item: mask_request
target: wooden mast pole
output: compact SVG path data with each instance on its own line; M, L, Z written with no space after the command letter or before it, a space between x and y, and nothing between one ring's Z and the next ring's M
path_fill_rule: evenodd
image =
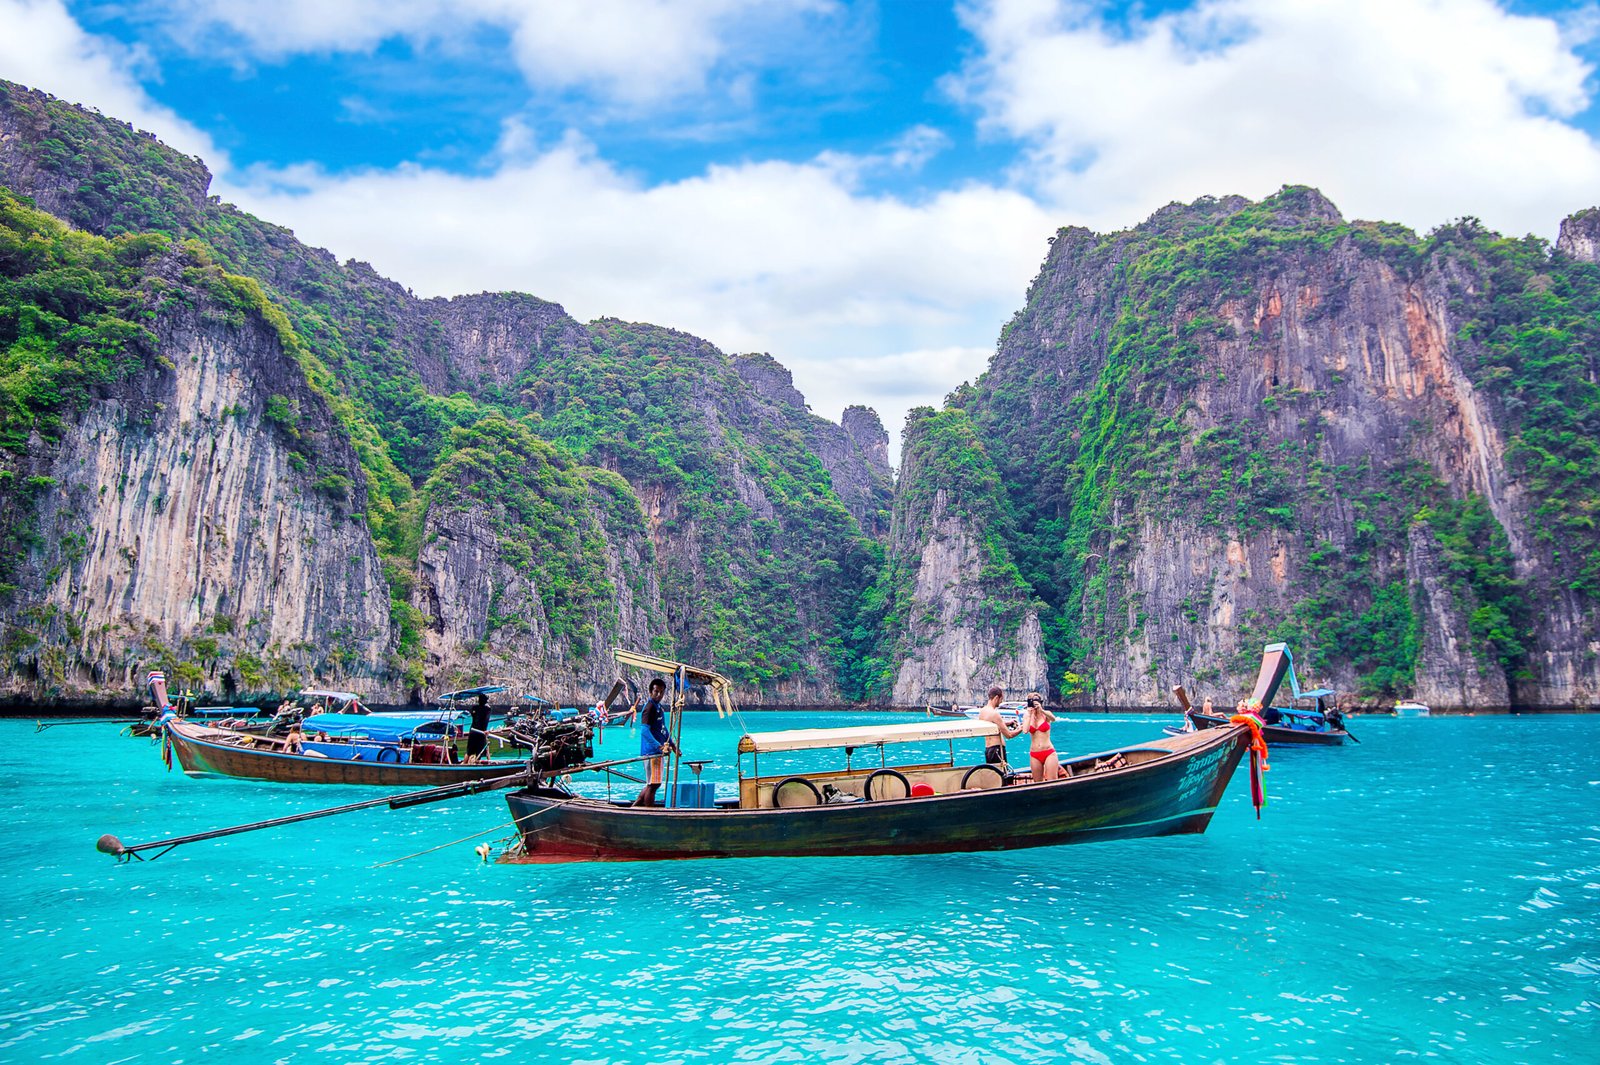
M674 688L672 715L669 728L673 744L669 791L665 805L670 808L676 806L678 777L682 758L681 743L682 720L687 682L684 667L680 665L674 672L673 680Z

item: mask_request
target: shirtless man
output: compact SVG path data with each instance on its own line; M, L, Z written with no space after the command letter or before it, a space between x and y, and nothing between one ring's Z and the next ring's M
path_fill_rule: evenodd
M1004 741L1021 734L1021 723L1009 724L999 709L1004 697L1003 689L994 686L988 692L986 704L979 709L978 720L994 723L1000 730L1000 737L991 737L986 740L985 759L987 763L1001 767L1003 773L1009 770Z

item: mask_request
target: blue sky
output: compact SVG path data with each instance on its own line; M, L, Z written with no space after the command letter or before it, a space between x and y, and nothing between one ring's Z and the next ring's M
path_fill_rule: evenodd
M1553 236L1561 216L1600 201L1600 114L1594 93L1600 11L1593 2L1456 0L1188 0L1103 5L1066 0L259 0L0 0L0 74L127 119L204 158L217 175L216 192L342 256L364 259L424 295L518 288L562 303L580 319L612 314L686 328L730 350L767 350L789 365L818 412L835 418L846 401L873 403L893 431L909 405L932 401L979 372L1059 225L1132 226L1168 201L1212 194L1266 195L1284 183L1317 184L1351 217L1384 217L1422 229L1470 213L1503 230Z
M539 138L554 139L577 122L605 157L654 181L691 177L713 163L734 164L752 159L806 160L826 150L871 154L906 129L926 124L951 140L920 172L879 176L883 189L907 196L962 180L988 180L1014 160L1019 144L1007 137L978 135L974 109L957 103L941 85L979 47L951 4L934 0L881 0L843 5L800 20L814 40L770 43L754 76L752 96L736 103L713 93L642 113L613 113L583 91L545 92L525 81L512 55L504 26L477 26L461 40L419 40L391 35L370 46L282 54L251 47L248 36L223 26L191 41L160 16L163 6L75 1L66 6L86 30L150 52L154 61L140 81L149 95L206 131L238 166L282 167L312 159L333 172L416 161L467 172L487 165L507 119L519 119ZM1143 22L1193 6L1177 0L1101 5L1107 25L1125 34ZM1579 23L1595 6L1575 0L1544 0L1501 5L1507 11ZM1592 104L1571 121L1592 133L1600 132L1600 107ZM1600 49L1592 38L1573 49L1592 63Z
M939 87L974 46L951 4L918 0L852 4L800 19L811 39L767 41L760 65L731 62L712 81L752 80L747 98L714 92L666 101L665 106L618 112L590 92L530 86L517 67L504 26L480 26L460 40L418 40L395 36L359 50L265 54L234 29L217 28L197 47L141 6L78 2L67 5L85 29L154 53L160 73L141 80L150 96L201 127L240 166L282 167L312 159L332 172L418 161L466 173L489 166L506 120L522 122L536 139L555 140L575 124L616 165L653 181L687 179L713 164L737 164L755 159L801 162L826 151L872 154L910 128L930 125L950 140L918 173L876 174L870 185L907 196L967 179L987 179L1007 166L1015 151L1003 138L978 137L971 112Z

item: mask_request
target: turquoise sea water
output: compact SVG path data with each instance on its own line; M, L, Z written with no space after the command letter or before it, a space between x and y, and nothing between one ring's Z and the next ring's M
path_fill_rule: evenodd
M376 796L377 790L192 780L164 770L153 746L100 727L67 727L34 735L32 722L1 722L9 814L0 830L0 1061L319 1063L477 1059L588 1061L1392 1061L1600 1061L1600 717L1482 718L1352 721L1361 746L1273 750L1266 819L1255 822L1241 772L1206 835L981 855L550 866L483 865L468 842L378 869L383 862L507 822L504 800L491 796L397 812L378 810L184 847L154 862L118 864L92 847L107 830L129 843ZM1077 718L1059 727L1058 748L1085 752L1150 737L1170 718ZM711 716L688 718L689 755L720 759L707 773L731 782L734 729ZM859 715L747 715L756 729L863 721ZM627 730L610 731L606 753L637 749Z

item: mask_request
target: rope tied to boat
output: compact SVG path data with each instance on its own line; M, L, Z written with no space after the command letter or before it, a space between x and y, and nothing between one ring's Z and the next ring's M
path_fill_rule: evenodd
M1251 739L1249 747L1251 795L1257 819L1261 820L1261 812L1267 800L1263 775L1271 769L1268 760L1268 748L1264 738L1263 723L1252 707L1250 711L1234 714L1229 719L1229 724L1246 726L1250 729Z
M450 847L515 826L515 820L494 825L490 828L398 858L392 859L374 864L370 868L375 869L387 867Z
M579 800L581 796L573 795L566 798L552 802L544 809L513 819L512 824L516 825L518 837L513 846L520 846L525 853L527 837L538 835L552 825L530 830L526 827L537 819L558 809Z

